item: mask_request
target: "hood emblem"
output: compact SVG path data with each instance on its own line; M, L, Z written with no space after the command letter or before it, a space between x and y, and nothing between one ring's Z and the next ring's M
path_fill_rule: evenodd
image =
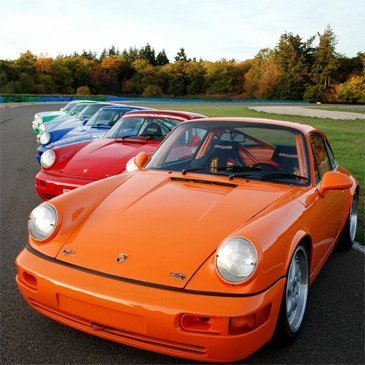
M122 263L127 260L128 256L127 254L121 253L117 256L117 263Z
M61 252L65 255L74 254L76 253L73 249L69 248L66 248Z
M172 272L168 275L175 278L181 281L185 280L186 277L187 276L182 273L181 273Z
M88 169L84 169L83 172L83 173L87 173L89 170Z

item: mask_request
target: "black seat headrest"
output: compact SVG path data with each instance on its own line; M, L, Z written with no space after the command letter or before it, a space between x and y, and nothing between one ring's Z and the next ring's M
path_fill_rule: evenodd
M162 136L162 129L160 125L158 123L154 122L150 122L145 128L142 134L140 135L147 135Z

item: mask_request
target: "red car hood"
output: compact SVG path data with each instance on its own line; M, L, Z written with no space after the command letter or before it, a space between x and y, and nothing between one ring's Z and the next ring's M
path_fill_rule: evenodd
M136 156L139 152L144 151L148 153L153 153L162 141L159 141L129 140L124 141L112 139L99 139L88 144L77 152L66 164L59 175L73 177L95 179L99 179L118 174L124 171L126 164L132 157ZM53 167L58 171L57 164Z

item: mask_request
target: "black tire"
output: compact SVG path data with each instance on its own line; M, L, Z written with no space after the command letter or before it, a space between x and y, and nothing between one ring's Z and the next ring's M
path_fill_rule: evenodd
M286 281L283 293L281 306L276 328L275 333L273 338L274 342L289 343L293 341L299 334L302 328L302 325L305 317L306 307L309 291L309 266L308 251L305 245L300 244L296 249L291 259L286 278ZM292 327L294 326L289 323L288 314L288 288L290 284L289 277L292 263L295 258L294 258L298 252L298 249L303 255L303 260L305 260L307 269L305 275L303 272L303 279L306 283L306 294L304 302L304 307L301 312L301 319L297 321L299 322L297 329Z
M355 241L357 223L357 215L358 197L356 192L355 192L348 216L344 227L340 235L337 246L337 249L344 251L350 250L352 248ZM355 212L356 218L353 218L352 216L354 211ZM355 223L351 219L356 219ZM356 224L354 229L353 224Z

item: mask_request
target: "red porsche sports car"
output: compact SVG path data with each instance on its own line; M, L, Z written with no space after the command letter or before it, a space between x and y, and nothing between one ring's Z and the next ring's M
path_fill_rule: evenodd
M41 157L41 169L35 177L35 186L38 194L44 201L81 186L125 171L127 162L141 151L151 154L155 151L167 134L178 124L185 121L205 117L200 114L181 111L159 110L146 110L126 113L124 117L118 122L113 127L102 139L73 144L48 150ZM186 137L193 139L198 144L200 140L198 135Z

